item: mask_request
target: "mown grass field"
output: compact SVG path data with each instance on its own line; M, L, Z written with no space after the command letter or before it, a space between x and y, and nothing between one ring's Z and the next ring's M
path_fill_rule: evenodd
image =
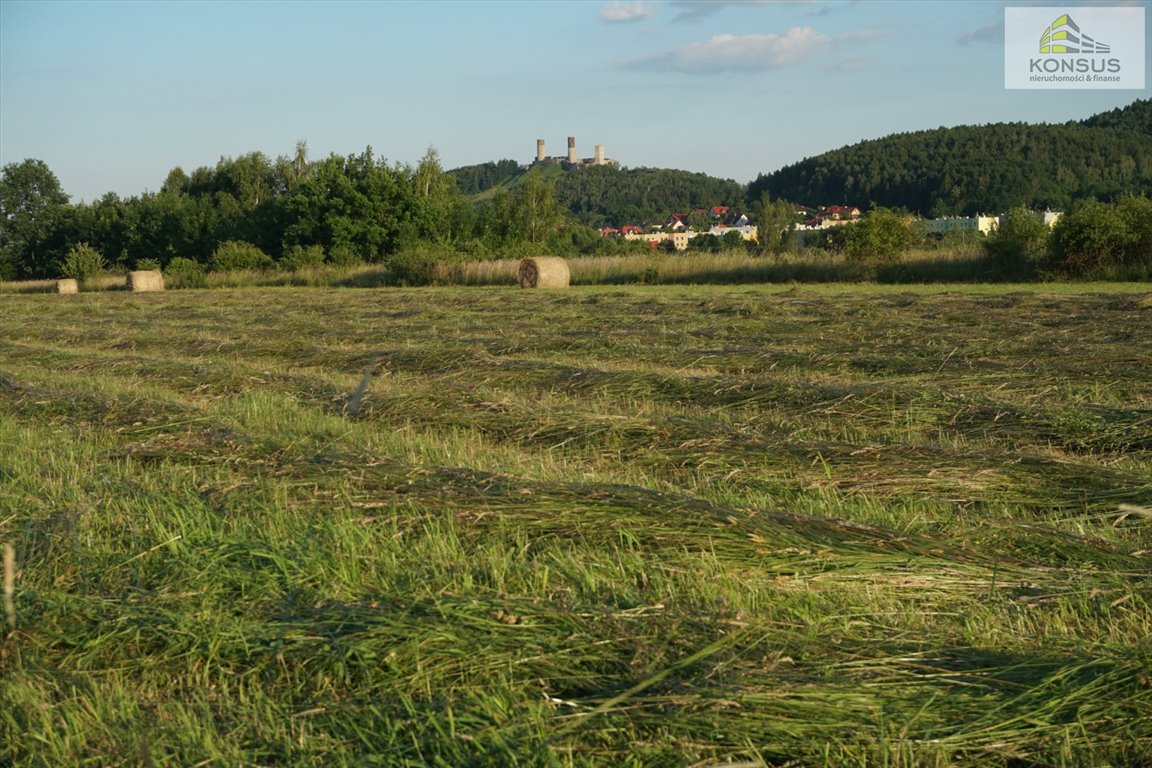
M1152 297L1148 286L1039 286L991 288L753 287L369 290L285 288L152 294L9 295L0 298L0 540L14 547L16 572L0 648L0 764L23 766L464 765L1135 766L1152 764Z

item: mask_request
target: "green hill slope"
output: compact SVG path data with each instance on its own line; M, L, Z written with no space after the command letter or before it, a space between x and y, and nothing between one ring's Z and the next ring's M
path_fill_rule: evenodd
M510 160L453 169L459 189L479 202L489 198L501 190L511 191L532 176L555 180L555 197L573 219L587 225L617 225L662 219L674 212L684 212L719 205L740 206L744 198L744 187L734 181L682 170L650 168L621 169L608 166L591 166L565 170L557 165L533 166L524 170Z
M957 127L898 134L863 142L812 157L759 177L749 185L749 199L757 199L764 190L773 196L808 204L832 203L873 204L905 207L925 215L970 215L987 211L1001 211L1022 204L1037 208L1066 209L1074 199L1093 196L1107 200L1123 193L1152 194L1152 102L1140 99L1129 106L1077 122L1060 125L1015 123Z

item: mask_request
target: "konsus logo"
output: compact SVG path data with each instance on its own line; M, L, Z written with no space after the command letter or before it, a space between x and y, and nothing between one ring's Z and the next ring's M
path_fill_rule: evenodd
M1040 53L1049 54L1059 54L1078 53L1087 54L1110 53L1110 46L1097 41L1082 32L1080 28L1068 14L1062 14L1044 30L1040 40Z
M1011 89L1145 89L1147 68L1147 0L1139 4L1107 5L1005 6L1004 85ZM1119 3L1123 0L1101 0Z

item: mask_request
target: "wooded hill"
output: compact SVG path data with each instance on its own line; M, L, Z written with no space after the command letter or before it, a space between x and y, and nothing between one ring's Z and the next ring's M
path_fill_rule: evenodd
M1064 124L1001 123L901 133L836 149L759 176L746 187L730 180L678 169L586 167L564 173L556 166L526 169L509 159L452 169L460 192L481 202L503 189L511 191L535 175L555 182L555 198L572 220L589 225L617 225L664 219L671 213L722 205L751 208L766 190L773 197L813 206L835 203L903 208L931 217L1005 211L1020 205L1036 208L1068 209L1075 200L1092 197L1108 201L1124 193L1152 194L1152 100L1138 100L1127 106Z
M744 202L744 186L734 181L682 170L650 168L621 169L608 166L590 166L563 173L558 166L522 168L511 159L451 169L461 192L479 201L489 198L500 190L513 191L527 179L542 176L555 181L554 197L573 221L592 226L633 224L666 219L672 212L684 212L718 205L739 206Z
M865 141L806 159L757 178L748 187L748 199L758 199L762 193L806 204L844 203L904 207L926 216L966 215L1002 211L1021 205L1037 209L1067 209L1074 200L1093 197L1107 201L1125 193L1152 194L1152 100L1139 100L1130 105L1080 121L1057 125L1014 123L955 127L890 135L881 139Z

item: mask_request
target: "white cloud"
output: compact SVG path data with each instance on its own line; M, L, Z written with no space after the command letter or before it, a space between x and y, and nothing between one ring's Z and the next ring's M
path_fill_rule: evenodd
M628 69L651 71L670 71L694 74L719 74L729 72L756 72L780 69L797 64L827 49L830 43L829 38L809 27L794 27L784 34L717 35L704 42L692 43L660 53L625 61L622 66Z
M602 5L598 14L601 20L610 23L620 23L640 21L651 17L656 11L656 3L638 1L626 2L615 0Z

